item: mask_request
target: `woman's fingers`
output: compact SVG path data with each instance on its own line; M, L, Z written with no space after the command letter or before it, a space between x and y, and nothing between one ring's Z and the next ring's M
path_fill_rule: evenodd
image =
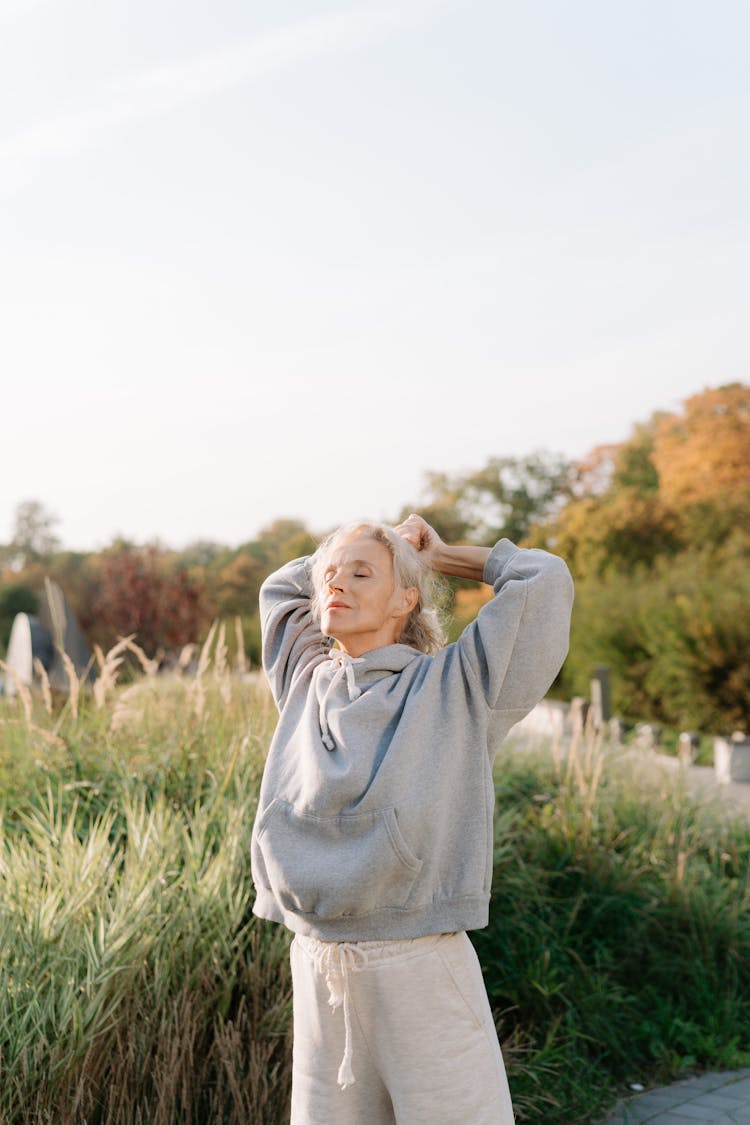
M394 530L414 546L417 551L423 551L430 546L432 535L432 530L425 520L413 512L403 522L396 526Z

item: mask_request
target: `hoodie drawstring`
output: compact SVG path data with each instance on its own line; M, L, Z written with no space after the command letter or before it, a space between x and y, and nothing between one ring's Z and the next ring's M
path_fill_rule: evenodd
M354 665L363 662L364 657L352 658L346 653L338 651L332 651L328 658L340 665L334 673L320 702L319 709L319 724L323 743L329 751L335 750L335 743L330 733L326 711L329 697L341 680L346 679L350 702L356 700L362 693L355 680Z

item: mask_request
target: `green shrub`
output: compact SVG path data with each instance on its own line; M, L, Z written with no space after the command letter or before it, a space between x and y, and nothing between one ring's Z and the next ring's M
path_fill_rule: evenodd
M671 560L662 560L652 569L581 580L577 583L570 653L565 668L565 684L572 694L588 694L591 673L596 664L605 664L611 668L613 704L618 713L628 717L659 721L678 728L725 734L746 728L750 709L750 615L746 612L750 599L750 572L745 541L740 535L717 550L693 550Z
M15 583L0 587L0 656L5 655L14 619L18 613L36 614L38 606L38 599L34 591L24 584Z

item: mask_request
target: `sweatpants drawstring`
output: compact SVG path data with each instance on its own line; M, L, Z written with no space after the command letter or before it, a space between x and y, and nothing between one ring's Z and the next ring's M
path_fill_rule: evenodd
M316 967L324 976L329 992L328 1004L333 1010L343 1005L345 1035L344 1052L337 1078L338 1084L343 1091L356 1082L352 1065L353 1053L351 1019L351 1002L349 982L349 974L365 968L368 960L366 952L359 948L357 944L344 943L327 943L324 949L316 956Z

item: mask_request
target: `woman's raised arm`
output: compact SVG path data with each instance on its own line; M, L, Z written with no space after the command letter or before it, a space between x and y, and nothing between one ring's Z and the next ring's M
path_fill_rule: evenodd
M434 571L446 575L479 581L483 581L485 565L490 553L490 548L468 545L452 546L445 543L431 526L420 516L413 513L394 530L413 545L417 551L424 554L426 560Z

